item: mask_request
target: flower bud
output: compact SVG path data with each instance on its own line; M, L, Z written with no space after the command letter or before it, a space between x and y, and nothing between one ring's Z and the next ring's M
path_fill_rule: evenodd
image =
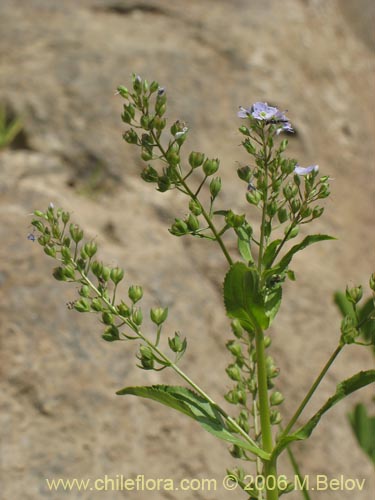
M117 89L116 88L118 94L122 96L120 97L127 98L129 94L129 93L128 89L124 86L118 86Z
M123 279L124 275L124 270L121 268L117 267L110 270L110 277L114 284L117 285Z
M70 216L69 212L62 212L62 214L61 218L63 223L66 225L70 218Z
M79 295L83 297L88 298L90 294L90 290L89 286L85 285L83 285L79 291Z
M142 323L143 319L143 315L141 309L134 309L133 313L132 314L132 321L138 326L140 326Z
M103 306L102 301L98 298L93 298L91 302L91 309L96 312L102 312L103 308Z
M148 147L142 147L141 152L141 156L142 160L147 161L148 161L152 160L153 156L152 149Z
M144 181L152 183L157 182L159 177L157 172L152 166L148 165L148 166L144 168L141 174L141 177Z
M254 145L253 145L249 139L244 140L242 143L245 149L248 153L253 155L256 153L256 149Z
M150 311L150 315L152 322L159 326L167 319L168 313L168 308L163 308L160 307L156 308L152 308Z
M291 209L293 214L297 213L301 207L301 203L300 200L296 199L292 199L291 204Z
M303 204L301 208L300 214L302 218L309 218L312 213L312 209L304 204ZM295 201L294 199L293 201Z
M272 393L270 397L270 402L271 406L275 406L280 405L284 400L284 396L278 391L276 391Z
M103 266L102 274L101 275L104 281L106 282L108 281L110 277L111 269L109 267Z
M196 168L202 165L202 164L204 160L205 156L203 153L199 152L194 152L194 151L190 153L189 158L189 163L192 168Z
M97 250L97 245L94 241L87 243L83 246L86 255L91 258L92 257L96 254Z
M164 129L166 125L166 119L164 118L159 117L161 116L156 115L152 121L150 125L150 126L154 128L158 131L160 131Z
M52 274L55 279L59 281L66 281L65 272L64 274L64 269L61 267L56 267L53 271L53 273Z
M155 92L159 89L159 85L157 81L153 81L150 85L150 93L154 93Z
M284 207L280 207L277 213L279 222L282 223L284 223L288 218L288 212L286 208Z
M125 141L130 144L138 144L138 136L136 132L132 129L130 129L125 132L124 132L123 136L122 136Z
M363 290L361 285L359 285L359 286L351 288L346 287L346 297L348 301L354 304L357 304L361 299L363 295Z
M241 379L241 373L239 368L236 364L232 364L234 365L231 365L226 368L226 372L230 379L236 381L240 381Z
M213 199L217 198L216 197L219 193L221 189L221 179L220 177L216 177L210 181L210 192Z
M171 185L171 182L168 176L166 175L164 175L159 177L157 182L158 186L158 190L161 192L165 192L168 191Z
M258 206L262 198L262 193L257 190L253 191L248 191L246 194L246 198L248 202L249 203L255 206Z
M133 75L133 87L134 91L138 94L141 94L142 90L142 78L138 75Z
M328 197L330 195L330 191L328 183L325 183L320 187L318 195L320 199Z
M243 410L242 410L239 415L238 418L238 423L243 430L247 433L248 433L250 429L249 416L247 411Z
M79 226L75 224L70 224L69 231L73 241L76 243L77 243L82 240L83 236L83 230L81 230Z
M236 228L237 228L241 227L245 221L245 216L244 214L240 215L236 214L231 210L230 209L225 218L226 223L231 227Z
M191 213L188 217L186 221L186 223L189 229L194 232L198 230L200 226L200 225L199 221L197 217Z
M375 291L375 273L374 273L370 276L369 285L371 290L374 291Z
M341 342L344 344L350 344L354 343L359 334L359 332L355 326L353 318L349 316L345 316L342 321L341 324Z
M276 410L271 410L270 415L270 419L271 425L278 425L281 421L282 420L280 412Z
M130 309L122 300L121 302L117 307L118 314L123 317L128 318L130 315L131 310Z
M201 215L202 211L202 207L198 200L191 199L189 203L189 209L193 214L193 215L197 216Z
M226 346L229 351L233 356L237 358L241 358L242 356L242 349L241 345L237 343L233 340L231 340L227 342Z
M75 279L75 271L74 267L70 264L69 264L63 268L64 275L66 279L76 280Z
M238 319L234 319L231 323L231 325L232 331L237 338L242 338L243 334L243 329Z
M272 218L276 213L277 211L277 203L276 201L272 201L267 204L267 215Z
M288 141L287 139L283 139L280 144L279 149L280 153L284 152L286 149L288 145Z
M224 398L231 404L238 404L240 399L239 396L238 391L234 390L230 390L227 394L224 395Z
M203 165L203 170L206 176L210 176L217 172L217 171L219 168L219 163L220 163L218 159L206 159Z
M118 328L114 325L112 325L107 328L102 336L103 340L110 342L112 342L120 339L119 332Z
M237 169L237 171L238 177L242 180L246 182L249 182L251 177L251 170L249 166L244 166Z
M133 303L134 304L143 298L143 290L141 286L135 285L131 285L128 290L128 295L130 299Z
M56 256L56 249L55 247L51 245L50 247L49 245L44 247L44 252L49 256L53 258L57 257Z
M266 335L264 337L264 342L265 348L267 348L271 345L272 341L270 337Z
M140 354L137 359L140 359L141 363L143 369L148 370L153 369L154 367L154 356L152 351L150 347L146 346L141 346L140 349Z
M175 219L175 223L173 224L169 230L170 233L176 236L182 236L188 233L189 232L187 224L182 220L180 219Z
M323 207L315 206L312 211L312 215L313 219L319 218L323 213L324 212L324 208Z
M90 305L86 298L81 298L80 300L76 301L74 305L74 309L79 312L89 312L90 310Z
M175 334L173 338L172 339L168 338L168 343L171 350L176 353L181 353L185 351L186 349L187 344L186 337L182 340L179 334L179 332L175 332Z
M91 270L96 277L99 278L102 276L103 268L103 263L97 261L93 261L91 265Z
M250 134L250 133L249 129L245 126L240 126L242 127L238 127L240 128L238 129L240 133L246 136L249 136Z
M107 312L103 312L102 315L102 320L104 324L108 325L112 325L114 322L113 315L111 313Z

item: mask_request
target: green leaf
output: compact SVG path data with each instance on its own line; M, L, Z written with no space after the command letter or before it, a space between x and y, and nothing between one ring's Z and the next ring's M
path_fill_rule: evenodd
M375 370L369 370L365 371L361 371L350 378L343 381L337 385L335 394L329 398L316 414L303 426L294 433L290 435L281 438L274 449L273 456L277 457L288 444L296 440L303 440L308 438L318 424L323 414L344 398L354 392L370 384L375 382Z
M149 387L127 387L116 392L117 395L133 395L157 401L186 415L198 422L204 429L218 438L251 452L264 459L269 458L269 454L248 442L244 441L232 433L223 419L218 409L212 404L196 393L189 389L179 386L154 385Z
M371 416L367 415L367 411L366 407L362 404L357 404L352 412L348 416L352 429L362 450L368 455L375 465L375 416Z
M269 268L273 261L278 247L282 241L281 239L277 239L270 243L266 248L263 256L263 260L262 263L265 269Z
M243 328L251 332L255 329L267 329L270 321L266 313L265 305L263 296L260 291L258 271L254 268L250 268L242 263L238 262L232 265L225 278L224 283L224 301L228 317L239 320Z
M317 242L327 240L334 240L335 238L328 235L319 234L317 235L310 235L306 237L298 244L293 246L276 265L273 269L273 274L281 274L288 266L292 259L295 254L310 245Z
M252 230L249 225L247 229L243 227L236 228L236 233L238 237L238 249L243 259L249 264L255 263L253 257L251 253L251 245L250 247Z
M282 288L280 284L274 288L268 291L265 301L265 310L266 314L269 319L269 327L274 319L280 307L282 298Z

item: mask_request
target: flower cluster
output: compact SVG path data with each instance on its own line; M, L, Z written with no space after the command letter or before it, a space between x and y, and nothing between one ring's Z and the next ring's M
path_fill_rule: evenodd
M262 121L271 124L276 124L275 134L278 135L282 132L286 132L293 133L294 131L291 124L285 114L285 112L280 111L278 108L271 106L264 102L255 102L251 107L245 108L241 106L237 116L240 118L249 118L253 120Z

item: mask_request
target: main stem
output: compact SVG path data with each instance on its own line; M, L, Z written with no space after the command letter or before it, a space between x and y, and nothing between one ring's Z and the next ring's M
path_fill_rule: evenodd
M268 394L266 357L263 331L259 328L256 329L255 335L257 358L257 374L258 388L259 408L261 428L262 438L262 444L263 450L269 453L272 453L273 446L272 431L270 419L270 412ZM269 461L263 461L264 465L264 483L266 486L266 495L267 500L278 500L277 475L276 460Z
M262 447L267 453L272 453L273 447L272 430L270 418L270 411L268 395L268 388L266 358L266 352L264 340L264 334L261 328L257 327L255 332L255 336L257 359L257 375L259 406L262 440ZM262 264L265 242L265 231L266 213L268 198L268 164L266 140L263 132L264 164L265 186L263 201L260 241L258 263L259 276L262 270ZM267 500L278 500L279 497L277 483L277 477L276 458L269 461L263 461L264 467L264 483L266 487L266 496Z

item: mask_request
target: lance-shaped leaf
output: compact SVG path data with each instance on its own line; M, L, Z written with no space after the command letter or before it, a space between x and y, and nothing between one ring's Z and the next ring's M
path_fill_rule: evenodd
M228 426L224 421L217 407L196 393L187 388L179 386L154 385L147 387L142 386L134 387L127 387L116 392L117 395L133 395L157 401L186 415L198 422L204 429L218 438L231 443L243 449L251 452L263 459L268 459L270 455L251 443L243 440L231 432Z
M298 244L293 246L280 260L273 268L269 269L264 273L264 277L267 278L272 275L279 274L286 270L292 259L295 254L310 245L317 242L328 240L332 240L337 239L328 235L319 234L317 235L310 235L306 237ZM270 245L269 254L267 258L268 265L271 265L272 261L270 258L272 257L272 253L277 249L272 247L275 242L272 242Z
M225 278L224 283L224 301L228 317L234 319L238 319L243 327L248 331L260 328L264 330L268 328L270 322L265 309L264 298L259 289L259 276L256 269L247 267L245 264L238 262L232 265Z
M274 319L280 307L282 298L282 289L281 285L277 285L274 289L268 290L265 299L265 308L266 314L269 319L269 327Z
M297 440L303 440L308 438L318 424L323 414L344 398L354 392L370 384L375 382L375 370L369 370L365 371L362 371L347 379L338 384L334 395L330 397L315 415L303 426L294 433L290 435L282 437L276 446L273 452L273 456L277 457L290 442Z
M281 239L279 239L272 241L266 248L263 256L263 260L262 263L265 269L267 269L272 263L275 257L276 252L278 247L282 241Z

